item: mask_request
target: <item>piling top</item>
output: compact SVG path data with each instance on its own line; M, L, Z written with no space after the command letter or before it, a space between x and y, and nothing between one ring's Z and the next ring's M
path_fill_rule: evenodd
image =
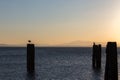
M33 46L34 48L34 45L31 40L28 40L27 46Z
M94 41L93 43L93 47L101 47L101 44L96 45Z
M117 51L117 43L115 42L108 42L107 44L106 53L113 53Z
M108 42L107 45L107 47L117 47L117 43L115 42Z
M117 43L115 42L109 42L106 44L111 45L113 45Z

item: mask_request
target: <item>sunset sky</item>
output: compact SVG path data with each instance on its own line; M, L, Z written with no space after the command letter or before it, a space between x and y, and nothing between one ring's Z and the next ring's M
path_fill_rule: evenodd
M68 43L75 41L84 41L99 42L116 41L120 44L120 0L0 0L0 44L26 44L28 39L32 40L32 42L36 44L47 45L54 45Z

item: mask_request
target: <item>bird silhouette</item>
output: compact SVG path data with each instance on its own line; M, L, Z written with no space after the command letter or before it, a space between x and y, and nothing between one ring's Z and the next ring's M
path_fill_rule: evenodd
M29 43L31 43L31 40L28 40Z

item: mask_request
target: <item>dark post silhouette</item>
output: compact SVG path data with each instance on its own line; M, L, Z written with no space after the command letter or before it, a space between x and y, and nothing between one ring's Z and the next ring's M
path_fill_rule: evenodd
M35 67L35 49L34 44L29 44L31 43L27 44L27 72L30 73L34 73ZM31 42L30 40L29 42Z
M105 74L104 80L118 80L118 72L117 59L117 46L116 42L109 42L107 43L106 54L106 61Z
M97 62L95 63L97 63L96 66L97 68L101 68L101 46L100 43L97 47L98 51L96 54L97 54L96 57Z
M96 51L94 50L96 50L96 46L94 42L93 46L93 50L92 59L92 65L94 69L95 67L96 62L95 55Z
M92 59L92 64L93 68L97 68L97 69L101 68L101 45L99 44L100 45L96 45L94 42L93 46L93 50Z

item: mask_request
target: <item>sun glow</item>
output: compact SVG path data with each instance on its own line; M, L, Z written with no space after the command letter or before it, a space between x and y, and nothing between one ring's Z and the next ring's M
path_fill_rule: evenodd
M113 20L112 28L111 29L112 33L110 34L113 34L114 39L116 39L116 41L120 42L120 10L118 10L117 12L116 10L115 16Z

